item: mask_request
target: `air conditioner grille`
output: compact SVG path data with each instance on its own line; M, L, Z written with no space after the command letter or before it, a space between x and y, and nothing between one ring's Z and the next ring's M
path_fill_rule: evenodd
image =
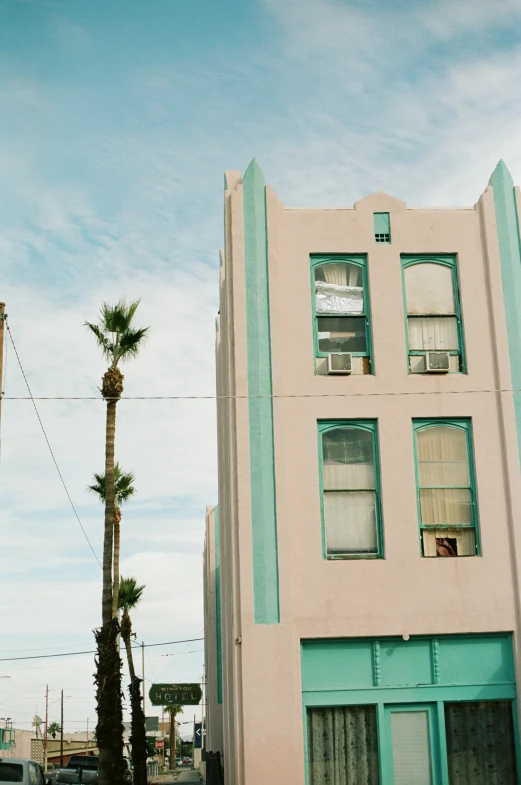
M427 372L448 372L450 369L450 356L448 352L428 352L426 356L426 368Z
M332 374L336 373L341 374L347 374L351 373L352 367L352 358L350 353L330 353L328 356L328 373Z

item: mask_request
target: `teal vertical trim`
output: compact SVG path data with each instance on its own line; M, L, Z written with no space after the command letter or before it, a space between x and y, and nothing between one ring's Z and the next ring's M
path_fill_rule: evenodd
M271 354L270 333L266 198L264 175L254 158L246 170L243 180L247 345L248 369L251 505L253 551L254 623L269 624L279 623L280 618L276 515Z
M493 190L503 289L503 293L506 318L514 402L519 455L521 461L521 257L520 236L513 180L504 162L500 160L491 178Z
M215 581L216 603L216 654L217 676L217 700L220 705L222 702L222 650L221 605L221 578L220 535L220 520L219 509L217 506L214 511L215 559Z

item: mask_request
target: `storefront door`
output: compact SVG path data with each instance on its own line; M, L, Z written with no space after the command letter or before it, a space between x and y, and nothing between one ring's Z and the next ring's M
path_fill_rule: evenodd
M416 705L398 705L385 707L385 715L388 764L385 768L386 776L387 785L439 785L439 754L436 741L438 737L435 706L418 704Z

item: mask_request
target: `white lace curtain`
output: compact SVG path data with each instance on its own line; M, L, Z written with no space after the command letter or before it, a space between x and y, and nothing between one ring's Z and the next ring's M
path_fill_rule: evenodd
M347 706L349 707L312 708L307 710L308 735L309 785L379 785L378 748L376 717L376 710L374 706Z
M445 704L445 716L449 778L450 785L515 785L519 782L516 764L515 744L512 705L510 701L481 701Z
M459 343L457 321L455 317L442 317L438 316L426 317L408 317L408 327L409 349L415 351L435 351L433 350L456 351L459 349Z
M420 263L406 267L404 273L408 315L420 314L447 315L456 314L452 268L446 265L431 263Z
M475 534L473 530L457 529L458 525L472 524L472 506L467 441L466 433L461 429L445 426L436 426L417 431L417 447L420 493L420 512L422 525L434 526L454 526L454 529L434 529L423 533L424 556L444 555L451 552L441 547L439 541L448 538L456 541L457 556L473 555L475 551Z
M323 467L324 511L327 553L375 552L377 548L375 480L372 453L372 434L362 429L346 428L327 432L323 438Z

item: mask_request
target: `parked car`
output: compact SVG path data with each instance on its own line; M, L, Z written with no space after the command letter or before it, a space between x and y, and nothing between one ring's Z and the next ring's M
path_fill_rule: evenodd
M61 784L74 785L81 783L84 785L93 785L98 783L98 774L99 758L96 756L80 755L72 755L64 768L59 769L57 775L57 783Z
M58 770L57 783L60 785L74 785L81 783L84 785L94 785L98 783L98 776L99 760L98 756L72 755L69 760L66 767ZM125 757L123 760L124 766L124 781L127 783L132 783L132 767L130 759Z
M33 760L20 758L4 758L0 757L0 783L17 783L20 785L52 785L52 780L46 776L40 764Z

